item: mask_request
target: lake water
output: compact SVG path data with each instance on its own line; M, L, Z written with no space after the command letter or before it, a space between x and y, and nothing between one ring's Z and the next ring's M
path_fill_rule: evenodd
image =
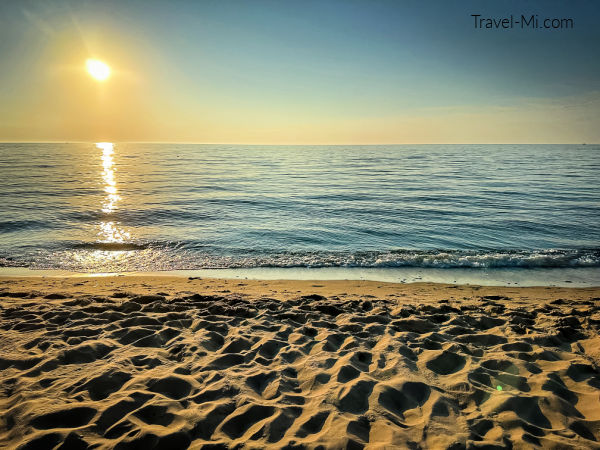
M600 265L600 145L269 146L105 143L4 144L0 144L0 265L91 272L150 271L228 268L265 268L458 269L481 270L583 269L597 275Z

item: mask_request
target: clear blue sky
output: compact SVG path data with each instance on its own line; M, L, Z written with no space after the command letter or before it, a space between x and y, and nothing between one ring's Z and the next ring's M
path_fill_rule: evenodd
M105 140L288 143L525 142L600 142L600 5L593 1L376 1L60 1L7 1L0 3L0 140ZM536 14L542 18L573 18L573 30L475 30L471 13L494 18ZM91 56L110 64L113 74L104 84L94 81L84 71L85 60Z

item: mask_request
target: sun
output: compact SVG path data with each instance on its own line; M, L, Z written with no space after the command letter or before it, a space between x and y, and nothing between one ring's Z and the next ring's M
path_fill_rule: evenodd
M105 63L99 60L93 59L88 59L86 62L86 66L87 70L92 77L98 81L105 81L110 75L111 71L109 66Z

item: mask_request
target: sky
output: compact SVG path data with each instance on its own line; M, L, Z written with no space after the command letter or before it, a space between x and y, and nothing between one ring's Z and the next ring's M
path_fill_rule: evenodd
M590 0L552 1L448 0L333 0L129 1L7 0L0 2L0 141L108 141L270 144L559 143L600 143L600 5ZM496 18L537 14L539 18L573 18L573 29L475 29L473 14ZM90 57L102 60L112 68L110 78L98 83L86 72L85 63Z

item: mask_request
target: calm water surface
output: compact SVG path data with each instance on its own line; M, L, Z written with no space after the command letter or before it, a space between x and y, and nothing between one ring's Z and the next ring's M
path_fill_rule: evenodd
M537 145L427 146L242 146L213 145L86 143L82 144L0 144L0 265L90 271L115 271L253 267L474 268L600 268L600 146Z

